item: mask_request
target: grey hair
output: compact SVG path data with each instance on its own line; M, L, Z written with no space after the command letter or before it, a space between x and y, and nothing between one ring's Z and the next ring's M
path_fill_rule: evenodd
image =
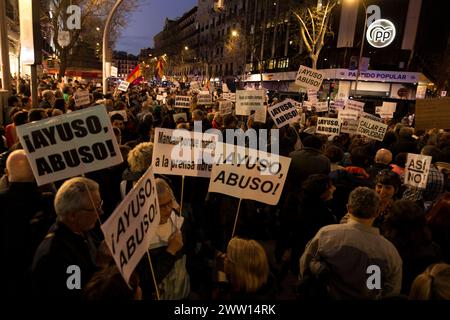
M155 178L157 194L159 195L163 194L167 192L170 196L173 201L178 205L177 201L175 197L172 189L166 180L165 180L161 178Z
M374 218L378 211L380 200L378 194L373 190L369 188L365 187L358 187L351 192L349 196L348 202L348 206L349 210L354 217L365 219Z
M68 180L64 182L57 192L54 201L55 210L59 221L63 220L67 214L77 211L81 209L86 205L86 201L89 201L89 196L88 192L95 192L99 191L99 185L94 181L90 179L82 177L77 177Z
M153 149L153 142L144 142L135 146L129 153L127 159L129 165L132 172L144 172L150 167L152 159Z

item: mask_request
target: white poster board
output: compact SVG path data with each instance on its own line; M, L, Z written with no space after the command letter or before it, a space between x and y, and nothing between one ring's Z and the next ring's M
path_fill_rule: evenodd
M334 118L319 117L317 121L316 134L333 135L339 135L340 133L341 124L341 120Z
M364 102L360 102L355 100L348 99L345 105L345 110L352 110L357 111L360 113L364 112L364 107L365 103Z
M79 90L81 91L76 91L74 95L75 106L79 107L81 106L88 105L91 103L90 100L90 96L89 91L85 90L86 91L83 91Z
M317 70L312 69L305 66L300 66L299 70L297 74L295 83L298 85L307 89L310 89L318 91L321 87L324 76L324 73Z
M265 90L238 90L236 93L236 115L250 115L251 110L255 110L263 108L265 100Z
M366 117L360 117L359 126L358 124L357 134L359 134L375 140L382 141L383 141L385 135L387 131L388 125L386 125L378 121L375 121L370 119Z
M405 168L404 184L413 187L421 189L425 189L427 185L428 180L428 176L432 160L432 157L423 155L415 154L408 153Z
M318 102L315 104L315 108L317 113L324 112L328 112L329 109L328 102L326 101L322 102Z
M175 107L178 108L190 108L191 102L190 96L181 96L177 95L175 98Z
M260 151L241 147L230 146L226 148L226 157L217 161L212 170L209 188L209 192L216 192L242 199L249 199L272 205L276 205L280 198L288 171L291 159L289 158Z
M127 91L130 84L130 83L126 81L122 81L119 86L118 89L120 91L126 92Z
M20 141L26 153L38 185L42 185L52 182L76 176L93 171L114 166L123 162L122 156L113 131L110 119L104 106L97 106L23 125L17 127L17 133Z
M172 130L170 129L156 128L152 161L155 173L171 175L191 176L209 178L211 173L213 160L207 161L209 155L213 154L218 140L218 136L213 134L192 132L182 129Z
M273 120L277 126L279 128L283 127L288 124L298 122L301 116L297 110L295 101L291 100L290 98L279 103L269 107L268 111Z
M231 114L233 109L233 103L230 101L219 101L219 111L221 115L224 115Z
M155 180L152 167L150 167L134 187L127 195L109 218L101 227L105 241L124 279L128 284L131 275L142 258L147 252L149 248L152 236L155 234L160 222L160 213Z
M212 104L212 97L210 93L200 92L197 97L197 105L208 105Z

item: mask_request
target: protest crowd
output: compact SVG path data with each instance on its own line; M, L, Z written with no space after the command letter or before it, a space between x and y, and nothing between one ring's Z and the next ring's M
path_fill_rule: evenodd
M444 128L415 129L413 117L385 120L351 104L338 108L316 109L313 101L282 100L275 96L259 95L258 90L221 92L196 82L187 87L142 83L120 90L116 87L104 96L100 86L90 82L55 79L49 77L40 79L38 108L31 108L29 83L21 79L9 99L5 125L2 129L0 201L1 215L1 249L4 262L1 282L8 298L99 300L232 300L389 299L450 300L450 132ZM227 130L255 131L259 135L274 136L264 151L280 155L279 169L274 178L259 177L257 170L266 168L260 158L258 166L235 166L231 169L179 164L164 151L174 145L164 139L176 129L193 132L195 125L203 132L215 129L226 137ZM225 185L222 192L210 186L218 183ZM247 108L238 107L239 102L248 101ZM146 243L146 249L140 254L141 243ZM252 148L246 139L243 148Z

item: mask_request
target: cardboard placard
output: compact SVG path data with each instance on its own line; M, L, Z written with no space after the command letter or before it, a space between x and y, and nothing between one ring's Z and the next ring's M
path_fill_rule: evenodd
M265 90L238 90L236 93L236 115L250 115L251 111L263 108L265 100Z
M179 96L177 95L175 99L175 107L178 108L190 108L191 104L191 100L190 96Z
M128 284L131 275L142 258L147 252L152 237L156 232L160 222L160 213L155 180L152 167L150 167L134 187L128 194L108 219L101 227L105 241L124 279Z
M321 87L324 76L324 73L317 70L312 69L305 66L300 66L299 70L297 74L295 83L298 85L307 89L310 89L318 91Z
M125 92L127 91L130 84L130 83L126 81L122 81L119 86L118 89L119 90Z
M230 101L219 101L219 111L221 115L231 114L233 110L233 103Z
M290 99L288 99L279 103L268 108L268 112L277 126L279 128L283 127L288 124L298 122L301 116L297 110L296 102Z
M354 100L348 99L345 105L345 110L353 110L357 111L361 113L364 112L364 107L365 103L363 102L356 101Z
M383 141L385 135L387 131L388 125L386 125L378 121L375 121L370 119L366 117L360 117L359 126L358 124L357 134L359 134L375 140L382 141Z
M26 153L38 185L43 185L52 182L76 176L81 174L114 166L123 162L122 156L113 131L110 119L104 106L97 106L81 110L19 126L16 128L19 139Z
M340 134L341 124L341 120L334 118L319 117L317 121L316 134L333 135L338 135Z
M79 107L82 106L91 104L89 91L85 90L86 91L76 91L74 95L75 106Z
M404 184L413 187L421 189L426 189L427 184L428 180L428 176L432 160L432 157L423 155L415 154L408 153L405 168Z

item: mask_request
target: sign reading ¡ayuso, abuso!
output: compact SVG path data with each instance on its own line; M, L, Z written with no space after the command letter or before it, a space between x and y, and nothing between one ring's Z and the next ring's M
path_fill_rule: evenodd
M101 227L107 245L110 250L118 268L127 283L136 266L148 249L153 235L155 234L160 221L159 207L155 180L152 167L150 167L134 187L127 195L114 212Z
M218 140L218 136L213 134L191 132L183 129L173 130L170 129L156 128L155 133L154 147L152 157L152 164L154 168L154 172L159 174L191 176L209 178L211 173L214 151Z
M320 89L324 77L324 73L317 70L312 69L305 66L300 66L300 68L297 74L295 83L307 89L311 89L317 91Z
M190 108L190 100L191 102L190 96L176 96L175 99L175 107L178 108Z
M278 128L280 128L288 124L296 122L300 119L300 114L298 113L294 100L288 99L279 103L268 108L269 113Z
M231 146L226 146L226 152L220 154L219 159L215 159L215 164L212 170L209 188L209 192L216 192L242 199L248 199L257 201L271 205L276 205L280 198L288 171L291 159L277 155L242 147L229 145Z
M341 124L341 120L335 118L331 118L319 117L317 121L316 133L318 134L331 135L339 135L340 133Z
M431 165L432 157L423 155L415 154L408 153L407 158L405 169L405 177L404 184L413 187L421 189L425 189L427 185L429 171Z
M366 117L360 117L359 126L358 124L357 134L359 134L375 140L382 141L387 131L388 125L386 125L380 122L372 120Z
M20 126L17 127L17 134L26 153L38 185L41 185L116 165L122 163L122 156L109 119L105 106L96 106Z

